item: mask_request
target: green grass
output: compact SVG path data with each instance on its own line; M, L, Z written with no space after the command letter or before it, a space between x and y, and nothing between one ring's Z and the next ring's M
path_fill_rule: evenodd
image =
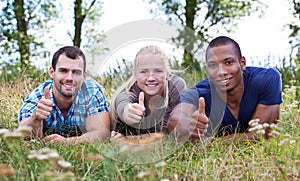
M286 86L283 93L284 102L281 106L281 116L278 125L279 137L273 138L267 141L263 139L254 143L246 142L224 142L218 139L204 146L200 143L194 144L187 142L182 145L176 146L173 142L164 141L162 145L142 148L141 150L134 152L134 150L120 152L120 147L107 142L101 143L69 145L50 145L35 141L25 141L18 139L8 139L0 137L0 180L159 180L163 179L176 180L300 180L300 117L299 104L297 97L300 92L298 86ZM40 83L38 81L22 80L17 80L12 83L0 83L0 128L5 128L11 130L17 127L17 115L22 103L22 99L35 87ZM27 158L31 150L39 150L46 147L55 150L59 153L60 158L44 161ZM58 159L71 163L71 168L62 168L57 165ZM111 95L110 89L106 88L106 94ZM148 162L149 155L154 161ZM132 164L133 160L140 164Z

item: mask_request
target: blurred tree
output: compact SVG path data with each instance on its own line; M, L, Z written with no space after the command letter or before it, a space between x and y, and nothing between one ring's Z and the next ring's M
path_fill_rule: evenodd
M30 57L33 56L39 55L38 49L44 46L42 45L44 44L40 38L44 36L47 31L47 22L56 14L55 8L54 1L46 0L1 0L0 23L0 33L2 49L1 53L1 58L5 59L5 63L10 62L11 65L20 64L21 67L27 67L30 63Z
M297 46L300 50L300 1L298 0L293 0L293 7L292 11L294 16L294 20L288 24L288 26L291 31L289 38L290 36L290 41L289 41L291 45L292 49L292 51L297 48ZM293 54L292 52L290 53ZM291 56L290 58L292 58Z
M32 72L38 66L45 63L37 65L39 61L49 59L51 48L56 49L64 44L59 37L64 36L64 30L66 30L66 40L69 33L70 39L74 45L83 48L87 48L87 51L95 57L100 57L93 54L101 54L105 49L102 47L92 45L104 41L103 33L100 30L99 25L100 18L102 14L102 0L76 0L60 1L38 0L0 0L0 73L10 74L5 76L5 81L13 77L27 73L37 75ZM62 23L64 29L54 29L54 27L61 27Z
M103 2L100 0L74 0L74 34L69 32L69 34L72 39L74 45L83 49L85 49L89 61L87 66L87 70L97 62L99 58L107 49L99 44L104 41L104 34L100 27L100 19L103 13L102 10L102 6Z
M93 9L94 4L95 6L96 0L88 1L79 0L75 0L74 3L74 26L75 32L74 30L73 45L80 47L81 43L82 27L83 23L85 19L89 13L95 13L97 9ZM93 16L89 16L92 18L95 18L98 14L97 14Z
M158 12L163 12L163 14L167 15L170 22L175 22L179 23L184 27L180 31L179 36L174 39L177 44L185 48L182 66L191 68L188 69L191 71L195 70L199 72L201 68L198 61L194 56L204 45L213 33L217 33L220 29L228 31L228 32L233 31L238 19L249 15L255 12L262 12L264 5L260 0L248 0L244 1L238 0L147 0L152 4L156 4L158 8Z

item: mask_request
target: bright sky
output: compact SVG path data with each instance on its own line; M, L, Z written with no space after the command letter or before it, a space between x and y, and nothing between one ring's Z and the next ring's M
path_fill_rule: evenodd
M110 34L112 37L107 39L108 46L111 50L106 54L98 58L97 66L93 65L91 71L102 72L106 70L107 66L116 60L123 58L127 60L133 60L138 50L145 45L150 44L157 45L164 49L168 55L175 56L182 55L182 52L173 50L174 46L170 43L164 42L160 35L168 36L169 32L165 32L168 28L159 28L154 29L145 25L137 25L134 21L139 21L153 19L153 15L149 11L150 7L148 3L142 0L103 0L103 5L102 9L103 13L99 23L100 27L106 34ZM236 33L229 34L224 32L217 35L226 35L231 37L239 43L243 54L246 57L247 65L265 65L267 59L272 59L271 66L275 66L278 60L282 60L284 56L288 57L290 50L290 46L288 42L288 38L289 32L287 26L285 29L284 25L290 22L293 17L289 8L292 8L292 2L285 0L263 0L269 7L266 11L263 19L256 16L248 17L241 21L236 29ZM55 22L56 29L53 33L53 37L58 40L61 45L69 45L72 43L69 37L66 38L66 22L62 23ZM62 1L63 5L63 12L72 12L68 3L73 3L70 1ZM52 40L48 40L50 44L49 50L56 51L58 46L50 43ZM144 40L140 37L148 37L151 33L156 37Z
M284 29L284 25L292 18L292 14L288 9L292 7L290 2L285 0L266 0L264 1L269 7L266 11L265 16L261 19L254 17L248 17L240 23L235 33L225 33L221 35L227 35L235 39L241 45L242 52L247 59L247 65L258 65L256 61L262 61L270 57L277 60L282 57L287 56L290 51L290 46L288 42L288 37L289 33L287 28ZM148 3L141 0L104 0L103 8L104 14L101 20L102 28L106 31L126 23L138 20L154 18L149 12ZM131 53L131 57L135 55L136 51ZM124 53L122 57L127 57ZM129 54L130 54L130 51L125 51Z

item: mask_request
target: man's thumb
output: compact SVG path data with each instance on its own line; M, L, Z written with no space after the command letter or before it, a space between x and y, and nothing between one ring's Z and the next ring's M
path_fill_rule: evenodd
M199 100L199 113L201 114L205 114L205 101L203 97L200 97Z
M45 87L44 90L44 98L49 99L50 99L50 92L49 88Z

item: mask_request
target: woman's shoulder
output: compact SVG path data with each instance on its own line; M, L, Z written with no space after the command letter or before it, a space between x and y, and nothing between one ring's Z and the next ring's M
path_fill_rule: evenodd
M172 74L171 74L169 78L169 81L171 85L171 87L175 87L180 91L178 92L182 92L186 90L186 83L184 79L176 75Z

